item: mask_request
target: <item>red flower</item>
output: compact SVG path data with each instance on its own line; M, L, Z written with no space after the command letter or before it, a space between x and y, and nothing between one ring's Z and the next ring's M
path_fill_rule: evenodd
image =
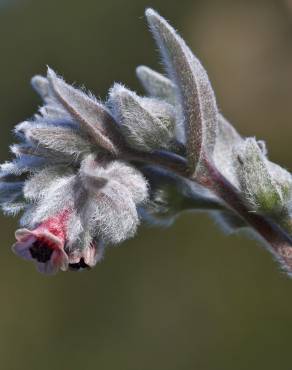
M17 241L13 246L12 249L16 254L25 259L35 261L38 270L43 273L48 274L53 274L60 270L64 271L68 269L68 264L69 262L68 257L64 250L67 235L66 231L68 218L70 213L67 209L45 220L34 230L22 229L17 230L15 234Z

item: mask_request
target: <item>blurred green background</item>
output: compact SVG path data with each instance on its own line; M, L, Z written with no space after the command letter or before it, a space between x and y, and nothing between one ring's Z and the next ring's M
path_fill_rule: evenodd
M109 249L104 261L92 272L60 274L54 277L43 277L36 272L32 265L16 258L10 250L17 221L1 217L0 324L0 370L30 369L115 370L268 370L272 369L291 370L292 312L292 281L281 273L269 254L254 242L241 236L225 237L204 214L181 216L170 229L141 228L136 238L117 248ZM221 109L243 135L253 135L266 140L273 160L291 168L292 102L292 2L279 0L228 1L194 0L169 1L165 0L81 0L0 0L0 117L1 125L0 148L1 162L9 157L8 146L12 141L11 130L15 124L32 115L40 102L29 86L30 76L45 72L47 63L69 81L84 85L103 98L113 81L121 81L140 92L134 71L138 63L160 68L158 57L143 16L144 7L150 6L162 13L180 32L208 70Z

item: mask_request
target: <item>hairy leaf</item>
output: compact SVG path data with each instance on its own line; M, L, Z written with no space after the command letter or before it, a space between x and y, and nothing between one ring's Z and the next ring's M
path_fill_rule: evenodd
M177 91L183 110L186 131L187 153L190 169L193 172L201 168L203 155L207 155L211 156L215 145L218 114L214 93L210 84L207 74L199 61L195 57L182 39L168 23L152 9L148 9L146 12L147 19L154 36L165 62L169 75L177 87Z
M81 125L89 135L98 145L114 154L117 154L118 150L113 141L113 128L114 124L112 118L103 105L91 96L91 98L81 91L74 88L66 83L60 78L50 69L48 69L48 79L53 92L58 100L64 107Z
M140 66L136 68L136 73L138 77L146 92L151 96L156 98L165 100L171 104L175 104L176 102L175 85L168 78L146 66Z

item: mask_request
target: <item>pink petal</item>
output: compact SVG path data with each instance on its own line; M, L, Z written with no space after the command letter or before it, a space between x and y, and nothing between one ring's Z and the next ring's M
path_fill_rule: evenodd
M18 241L22 241L29 237L30 236L34 236L34 233L31 231L27 229L23 228L24 229L20 229L16 230L15 235L16 240Z
M58 272L58 268L51 263L51 261L49 261L45 263L36 262L36 266L38 271L39 272L43 274L50 275L56 274Z
M97 264L96 263L102 259L104 250L104 246L103 243L100 243L97 247L93 245L89 247L85 248L84 252L83 253L83 257L85 262L88 266L93 267Z
M55 250L51 258L48 262L44 263L36 262L36 267L39 272L47 275L51 275L56 274L59 270L66 271L68 268L68 258L65 252L59 250Z
M50 261L54 266L63 271L69 270L68 269L69 259L67 255L64 251L63 249L59 250L56 250L54 251Z
M23 243L17 242L19 243L15 243L12 247L12 250L15 254L24 259L29 260L33 260L33 259L30 252L29 248L31 244L27 245L27 243Z

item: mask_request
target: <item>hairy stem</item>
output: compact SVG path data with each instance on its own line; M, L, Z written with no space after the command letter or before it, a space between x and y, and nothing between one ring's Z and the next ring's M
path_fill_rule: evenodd
M267 243L268 247L277 259L280 260L288 273L292 274L292 237L283 229L272 220L249 209L241 197L238 191L216 168L208 159L204 158L204 173L198 177L190 176L189 170L185 158L168 152L154 152L148 153L133 151L127 154L127 159L131 160L155 165L159 165L177 174L201 185L207 188L219 197L226 204L226 208L238 214L247 224L251 226L263 240Z
M260 214L253 212L247 207L236 188L219 172L211 162L205 159L204 174L198 179L193 179L193 181L197 182L212 191L225 202L227 206L237 213L240 216L268 243L269 247L277 259L281 260L286 268L288 273L292 273L292 238L280 227L271 220Z
M151 165L160 166L169 170L181 176L189 178L189 170L187 166L187 162L185 158L171 152L166 151L140 152L141 151L131 149L123 153L123 159L130 161L143 162Z

